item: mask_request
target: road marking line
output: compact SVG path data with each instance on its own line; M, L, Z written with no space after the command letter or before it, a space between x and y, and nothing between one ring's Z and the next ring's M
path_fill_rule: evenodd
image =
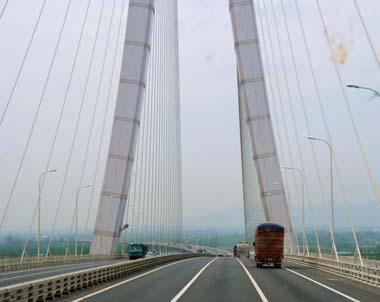
M258 294L263 302L269 302L268 300L261 289L248 270L240 260L236 258L236 259L240 264L249 278L251 282L255 288Z
M214 258L214 259L206 264L185 286L170 302L177 302L183 295L188 289L196 280L203 272L206 268L214 262L217 258Z
M83 301L96 295L104 292L114 288L121 285L128 283L132 281L140 278L147 275L160 270L174 265L183 262L195 259L193 258L189 258L165 265L152 270L141 274L131 278L112 285L87 295L72 301L72 302L76 302Z
M341 292L330 287L313 279L288 268L284 267L287 271L291 272L303 278L316 284L333 292L351 301L356 302L360 302L360 300L358 300Z

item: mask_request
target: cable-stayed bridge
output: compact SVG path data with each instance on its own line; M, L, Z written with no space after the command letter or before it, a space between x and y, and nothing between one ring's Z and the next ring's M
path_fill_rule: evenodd
M315 33L309 33L303 10L311 10L323 33L320 43L325 45L330 72L327 78L335 81L332 94L342 100L339 109L346 118L343 136L351 139L349 147L357 158L349 158L353 167L359 167L374 212L378 211L380 200L377 170L351 102L351 89L370 90L378 97L376 89L345 82L343 70L351 47L349 39L336 38L327 20L324 1L272 0L268 1L232 0L224 4L230 13L234 48L236 55L236 106L239 111L240 141L244 206L245 240L252 248L254 228L261 223L271 221L285 226L285 256L282 270L257 268L252 258L231 258L227 250L184 241L183 232L182 179L180 107L178 6L176 0L98 0L49 2L36 0L24 4L6 0L0 3L0 31L4 36L2 46L4 70L11 70L2 76L0 112L1 160L4 173L1 177L0 231L4 234L22 230L25 239L17 257L0 259L0 301L42 301L52 299L75 301L222 301L380 301L380 260L368 258L361 243L350 204L350 187L352 180L339 155L342 149L318 73L322 55L317 56L310 45ZM360 28L361 42L377 71L380 65L376 43L360 2L352 0L350 6ZM345 243L353 246L351 255L341 251L337 241L336 213L345 219L350 235ZM157 253L146 259L130 260L125 248L132 242L142 243ZM328 243L323 242L318 225L321 220L328 231ZM12 18L21 10L28 12L25 21ZM317 199L322 204L323 214L314 213ZM70 236L61 235L63 229L69 229Z

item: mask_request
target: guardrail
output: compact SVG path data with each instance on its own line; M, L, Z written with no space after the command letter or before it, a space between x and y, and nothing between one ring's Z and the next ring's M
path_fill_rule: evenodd
M62 256L36 257L30 257L24 258L21 262L21 258L8 258L0 259L0 272L8 271L12 271L32 268L41 267L54 266L68 264L73 264L87 262L104 261L128 258L127 256L94 256L87 255L83 256Z
M348 260L351 258L346 259L340 256L340 262L333 259L328 259L325 257L320 257L297 255L290 255L288 254L284 256L286 260L294 261L297 263L302 263L308 266L342 276L371 285L376 287L380 287L380 268L366 265L361 265Z
M41 267L55 266L69 264L73 264L89 262L104 261L114 260L121 259L128 259L128 255L106 256L93 256L89 255L77 256L63 256L55 256L43 257L45 256L39 258L35 256L31 257L26 257L22 259L18 257L8 258L0 258L0 272L21 270L26 269ZM187 249L184 245L173 243L146 243L154 247L165 247L169 249L169 253L175 252L176 253L188 253L193 251Z
M79 271L41 279L29 282L22 283L0 288L0 301L10 302L11 301L25 301L32 302L37 301L39 302L58 298L76 291L101 284L118 278L127 276L156 266L175 261L200 256L197 254L178 254L174 255L162 256L136 260L89 269Z
M363 258L362 260L364 266L378 268L380 269L380 260L370 259ZM347 262L349 263L360 264L360 261L358 257L353 256L349 256L339 255L339 261ZM323 253L320 258L335 260L335 256L333 254L329 254ZM319 255L315 255L316 257Z
M149 242L148 241L147 245L154 247L160 245L164 248L173 249L171 250L176 251L182 253L195 253L199 249L205 249L208 254L211 254L216 255L220 253L226 254L230 253L226 250L220 249L206 246L190 244L178 243L168 243L160 244Z

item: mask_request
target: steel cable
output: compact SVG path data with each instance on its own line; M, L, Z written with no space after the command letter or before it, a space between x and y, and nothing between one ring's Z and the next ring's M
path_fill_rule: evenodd
M125 34L121 35L121 32L125 33L125 27L123 32L121 31L123 18L123 14L125 10L125 4L126 0L122 0L122 5L118 28L117 38L113 60L111 72L111 79L109 83L107 95L107 99L105 108L105 112L103 118L99 146L96 160L94 176L93 181L91 187L90 200L86 218L85 223L85 233L87 233L88 229L90 214L92 209L95 186L97 178L100 159L101 151L103 148L103 144L105 128L109 109L113 81L115 74L116 60L118 56L119 44L122 37L124 39ZM83 254L84 244L82 244L81 251L81 255Z
M9 1L10 0L6 0L1 10L0 15L0 20L2 18L5 11L8 5Z
M296 63L296 58L292 44L292 42L288 24L288 19L286 14L284 5L283 0L281 0L282 13L284 17L289 47L291 54L293 68L295 72L296 81L299 95L301 100L303 114L304 116L306 128L308 135L312 134L308 115L306 109L304 97L304 93L302 91L299 75L298 69ZM311 148L313 159L313 161L317 176L319 188L322 199L326 201L326 195L323 186L321 174L319 168L318 162L314 145L310 140L309 144ZM335 234L333 234L331 222L329 222L330 228L330 232L333 239ZM334 241L335 243L335 238Z
M298 2L297 0L294 0L297 14L297 18L302 34L303 41L305 48L307 56L308 63L312 77L313 81L313 85L315 89L320 110L322 114L323 119L323 123L327 137L328 141L332 144L332 137L328 125L326 114L322 100L320 89L316 76L314 65L311 58L310 47L307 41L304 27ZM361 264L363 263L359 246L354 226L353 226L351 213L349 213L347 202L347 196L344 188L342 176L340 172L340 168L335 156L335 152L333 152L333 158L341 194L344 201L346 211L350 221L351 221L351 227L355 243L356 248L358 252Z
M358 3L357 0L353 0L356 12L357 12L359 18L364 31L370 47L373 54L375 60L377 64L378 68L380 68L380 60L376 50L372 39L368 29L365 22L364 18L362 14Z
M94 108L93 111L90 124L88 137L86 145L84 161L83 162L83 166L81 170L81 172L78 189L79 188L81 188L83 184L83 179L85 170L87 165L88 153L94 126L95 118L99 101L101 87L103 83L104 70L107 56L109 48L109 43L112 26L114 15L116 0L114 0L113 3L111 16L109 25L107 33L106 44L103 57L102 60L102 65L101 67L99 83L97 89ZM50 243L51 238L49 238L49 247L51 242ZM107 107L107 102L108 100L107 98L106 105ZM111 76L111 80L112 82L112 78Z
M286 140L287 149L291 166L294 167L294 163L290 145L288 130L287 125L285 119L285 113L284 111L282 98L280 88L278 73L278 71L276 67L276 62L274 54L274 49L270 35L269 20L266 11L265 2L263 2L264 15L266 23L269 43L269 45L271 56L273 62L273 66L274 70L276 88L280 105L280 113L281 113L284 130ZM300 200L301 200L297 185L297 183L294 170L292 174L292 175L295 191L299 201ZM307 249L308 249L307 239L305 232L303 231L305 239L305 241Z
M363 146L358 128L355 121L349 100L346 92L345 87L341 73L335 61L333 61L334 65L335 72L338 80L349 117L354 133L355 139L359 149L362 161L364 165L371 189L374 196L380 207L380 196L377 190L376 184ZM333 55L333 51L329 34L327 26L322 11L319 1L315 0L317 5L318 11L322 25L324 29L326 41L330 52L331 56Z
M87 91L89 80L90 74L92 69L95 51L98 40L100 26L103 15L104 10L104 6L105 0L103 0L102 3L100 15L98 25L96 31L95 38L95 42L92 49L90 59L90 63L87 72L84 89L81 100L75 125L74 134L71 144L69 154L68 160L64 174L63 183L60 192L58 204L57 209L55 214L51 231L49 238L54 233L55 229L63 198L64 189L66 184L69 168L71 164L74 147L76 140L79 128L79 124L82 115L84 102ZM49 252L50 242L51 244L51 239L49 239L49 243L47 253Z
M72 0L69 0L66 9L64 17L63 22L60 29L58 39L55 46L53 53L52 59L50 63L46 79L45 78L43 89L40 96L36 112L35 112L31 128L28 134L26 143L23 149L22 155L17 170L16 175L14 180L7 200L5 209L1 219L0 226L0 230L2 229L8 212L9 207L12 201L13 195L23 166L24 162L35 127L38 119L39 113L45 97L46 90L48 86L53 68L55 63L56 57L59 47L61 43L63 33L66 23L69 11L71 6ZM0 127L3 120L3 116L0 122ZM12 94L13 97L13 91Z
M85 11L84 22L83 20L81 31L80 38L76 48L76 52L72 69L70 74L69 81L69 82L70 83L72 78L74 69L79 52L80 47L83 35L84 28L86 23L90 5L91 1L92 0L89 0ZM60 114L54 136L53 141L52 148L50 149L47 164L45 167L45 171L47 171L50 165L50 162L58 132L59 128L62 118L66 103L66 96L60 110ZM36 201L31 223L28 232L30 234L33 226L36 213L38 205ZM25 253L28 243L28 239L26 239L24 247L22 254L26 254ZM42 181L41 190L42 191L43 190L45 182L46 176L45 174ZM68 89L66 89L66 95L68 94ZM69 87L71 85L70 84L67 86Z
M272 106L275 118L275 122L277 130L278 136L278 140L280 148L280 152L279 156L280 160L284 165L286 163L285 154L281 134L280 127L280 123L278 115L278 110L275 99L275 92L273 87L276 85L272 81L272 75L269 62L270 60L268 53L267 43L265 38L264 23L263 19L264 19L260 6L260 2L257 2L257 7L258 13L260 17L260 25L263 43L262 43L265 56L267 62L266 67L267 65L267 70L269 82L269 86L272 97ZM292 202L292 196L290 191L288 187L290 183L288 177L287 173L283 173L283 177L285 180L285 184L288 189L287 192L289 207L290 209ZM295 223L294 216L295 215L291 215L291 220L293 220L293 224ZM298 233L294 232L296 242L298 241L297 234ZM264 77L264 74L261 75Z
M273 0L271 0L271 5L274 23L275 24L277 41L279 49L280 55L280 59L283 71L286 89L287 96L288 98L291 115L292 122L296 139L298 154L301 165L302 172L304 176L305 180L306 195L311 214L311 221L316 241L317 246L318 254L321 254L319 239L318 233L315 224L315 219L314 212L312 207L309 187L309 183L305 168L304 159L302 153L300 141L294 111L293 102L290 91L288 75L287 76L283 51L280 40L280 37L278 29L278 24L273 3Z
M2 126L5 116L8 110L9 106L12 101L16 88L22 72L23 70L28 56L35 37L36 32L46 5L47 0L44 0L40 9L39 12L37 20L33 28L31 37L30 38L27 47L26 51L21 62L21 64L17 72L16 78L12 86L10 94L6 102L6 104L4 110L1 115L0 120L0 127ZM6 6L3 9L4 12Z

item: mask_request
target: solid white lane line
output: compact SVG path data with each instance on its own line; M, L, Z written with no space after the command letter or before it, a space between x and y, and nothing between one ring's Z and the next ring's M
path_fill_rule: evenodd
M249 278L251 282L255 288L258 294L263 302L268 302L268 300L261 289L248 270L241 261L237 258L236 259L240 264Z
M179 300L188 289L196 280L203 272L206 268L214 262L217 258L214 258L214 259L206 264L185 286L171 301L171 302L175 302Z
M163 269L177 264L183 262L195 259L193 258L188 258L190 259L186 259L172 263L162 266L147 272L141 274L126 280L120 282L110 286L97 291L77 299L72 301L72 302L76 302L83 301L98 294L102 293L109 290L121 285L125 284L142 277L152 273Z
M328 286L315 280L310 278L291 269L284 267L284 269L301 277L322 287L331 291L351 301L356 302L360 302L360 300L358 300L350 296L343 293Z

